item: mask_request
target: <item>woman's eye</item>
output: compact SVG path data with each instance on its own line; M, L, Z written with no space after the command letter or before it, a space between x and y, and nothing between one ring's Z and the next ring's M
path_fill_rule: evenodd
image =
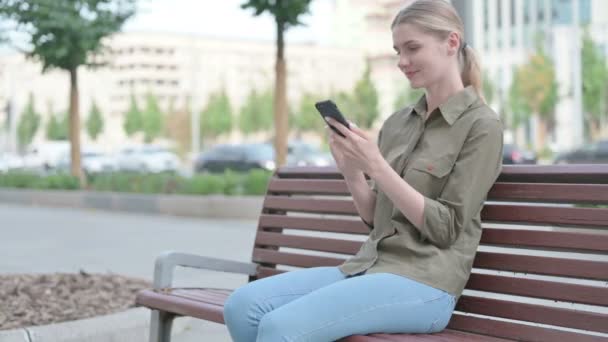
M408 51L412 52L417 51L419 47L417 46L413 46L415 47L408 47Z

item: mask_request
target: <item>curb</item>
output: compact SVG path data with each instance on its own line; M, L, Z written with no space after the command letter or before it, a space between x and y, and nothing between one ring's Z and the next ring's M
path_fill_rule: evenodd
M132 194L128 193L99 192L76 190L41 190L0 188L0 203L10 203L26 205L34 205L96 209L110 211L121 211L139 213L146 213L207 218L248 219L257 220L262 209L263 201L263 196L234 196L212 195L205 196L183 195Z
M0 331L0 342L79 342L83 341L92 342L132 342L139 341L144 342L148 341L149 335L150 309L145 308L134 308L122 312L74 321L4 331ZM172 336L185 330L188 319L175 319L173 325Z

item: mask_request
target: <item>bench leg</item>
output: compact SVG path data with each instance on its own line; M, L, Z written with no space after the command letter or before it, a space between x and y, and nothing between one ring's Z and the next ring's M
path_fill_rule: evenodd
M171 338L171 331L173 320L175 316L171 314L165 312L161 312L157 310L151 310L150 332L149 341L152 342L170 342Z

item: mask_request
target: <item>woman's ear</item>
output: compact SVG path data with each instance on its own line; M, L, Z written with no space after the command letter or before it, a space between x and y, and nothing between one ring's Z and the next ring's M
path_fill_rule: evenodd
M448 36L447 40L448 54L449 55L451 56L457 54L458 51L460 47L460 36L459 34L455 32L451 32Z

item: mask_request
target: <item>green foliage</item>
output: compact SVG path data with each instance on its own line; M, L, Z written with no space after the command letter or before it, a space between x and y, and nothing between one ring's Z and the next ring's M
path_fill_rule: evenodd
M493 100L496 93L496 90L494 85L492 81L486 73L483 74L482 84L482 88L484 97L485 97L486 103L490 104Z
M119 30L122 25L134 12L135 0L72 0L68 1L32 0L0 0L0 16L15 21L19 26L20 30L28 34L32 48L28 55L40 59L43 65L43 71L52 68L59 68L65 70L76 70L79 65L93 65L89 57L90 53L100 52L102 47L101 39Z
M190 151L191 145L192 128L191 127L191 110L188 102L182 109L175 109L173 105L169 108L165 125L165 135L171 140L177 143L177 151L180 156L185 156Z
M268 130L272 128L274 124L273 117L273 97L272 92L268 90L260 94L254 89L252 89L249 94L244 105L241 109L239 120L239 128L244 134L248 134Z
M511 123L513 129L526 122L532 114L537 113L551 128L554 124L554 113L558 100L558 84L556 78L554 64L540 47L538 51L528 59L527 63L514 69L513 81L509 90L508 107L511 114Z
M378 96L377 91L371 79L371 71L368 64L361 78L356 84L351 94L344 92L340 92L332 97L336 99L336 103L347 119L353 122L362 128L367 129L371 128L373 124L379 115L378 104Z
M582 93L584 110L589 120L599 121L603 117L608 116L608 68L606 65L606 60L608 56L604 56L601 51L592 39L587 31L584 33L582 47L582 76L583 88Z
M104 129L104 125L103 118L97 104L93 100L86 123L87 132L89 136L92 140L96 140L99 135Z
M88 190L105 191L150 194L178 194L201 195L221 194L230 196L237 195L264 195L272 173L264 170L253 170L248 173L239 173L228 171L223 174L198 174L186 179L178 175L166 173L158 174L113 173L90 175ZM65 174L55 174L44 176L27 172L11 172L4 174L0 174L0 188L18 188L70 190L79 188L79 181L77 177Z
M248 0L240 6L244 9L253 8L255 16L258 16L265 12L272 14L276 22L282 24L287 29L293 26L297 26L303 24L298 20L301 15L309 13L309 7L311 0Z
M30 93L28 101L24 110L19 120L17 130L18 143L21 150L31 143L37 131L40 124L40 115L35 111L34 102L34 96Z
M424 95L424 89L413 89L409 87L404 87L403 91L400 91L394 103L394 111L398 111L406 107L415 105L420 98Z
M147 144L153 141L153 140L161 135L163 128L163 115L161 111L156 97L152 94L148 94L146 97L146 106L144 112L142 113L143 125L144 139Z
M135 97L132 93L130 100L130 105L125 117L123 124L123 128L126 135L130 137L134 134L139 131L143 131L143 119L141 111L140 111Z
M47 123L46 132L47 139L52 140L68 140L69 134L69 128L68 115L66 111L61 113L51 114Z
M264 195L267 190L268 184L273 173L263 170L251 170L247 175L244 182L244 193L251 195Z
M200 114L200 133L202 139L215 138L222 134L231 132L232 127L232 108L228 97L224 89L217 93L211 94L206 107Z
M515 68L513 72L513 79L509 91L507 103L507 107L510 114L510 126L514 129L525 123L530 118L532 111L525 99L525 95L523 92L521 85L524 81L521 77L525 77L518 68Z
M541 49L535 54L531 56L527 63L518 68L516 78L520 90L519 94L526 107L530 109L532 113L537 113L544 120L550 124L554 122L554 111L558 101L558 86L555 74L554 64L546 54Z
M0 174L0 188L22 188L64 190L72 190L79 189L79 178L66 174L54 174L46 176L41 176L35 173L27 172L19 172L14 171L4 174Z
M306 92L301 98L298 110L295 114L293 120L289 121L293 123L292 127L301 132L314 132L320 134L324 134L323 130L325 123L320 116L314 105L317 102L324 99L324 97L315 95Z

